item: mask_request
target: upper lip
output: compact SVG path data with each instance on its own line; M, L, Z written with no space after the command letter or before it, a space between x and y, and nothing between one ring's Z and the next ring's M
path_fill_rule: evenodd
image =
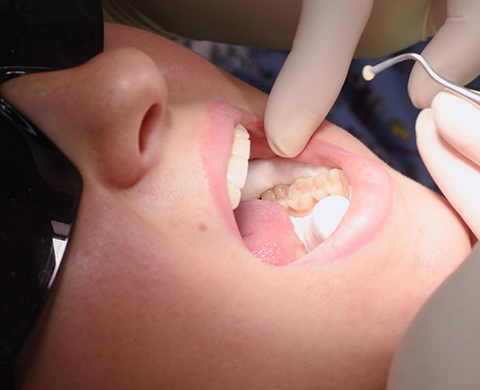
M390 176L382 164L372 159L349 152L315 136L300 155L291 160L292 164L299 162L332 167L338 167L344 170L349 178L352 188L352 196L349 209L336 231L322 245L291 265L330 262L354 253L374 238L381 229L389 215L393 196L392 183ZM202 143L203 161L214 197L228 226L235 234L239 235L226 192L226 167L230 155L234 129L237 124L241 124L249 131L251 140L251 159L259 158L268 159L276 156L268 146L261 119L227 103L217 102L209 105L207 109L207 117L209 124ZM226 126L233 131L224 131Z

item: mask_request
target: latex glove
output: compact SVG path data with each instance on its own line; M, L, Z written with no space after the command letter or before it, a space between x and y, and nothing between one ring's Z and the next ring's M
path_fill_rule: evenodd
M417 119L416 128L418 148L421 156L433 178L445 196L465 221L476 236L480 239L480 107L448 92L441 92L432 100L432 108L423 110Z
M389 375L387 390L403 390L420 389L427 390L478 389L480 385L480 372L478 368L480 360L480 257L480 243L477 243L469 256L451 276L447 278L425 303L408 328L396 352ZM418 117L416 128L418 149L427 167L440 188L478 238L480 234L480 107L449 92L441 92L432 100L432 108L423 110Z
M480 244L476 244L474 250L452 275L436 290L423 306L413 320L402 339L394 357L388 381L387 390L451 390L455 389L468 390L475 390L480 388L480 370L478 369L480 360L480 290L479 286L480 274Z
M268 101L265 116L265 129L270 146L278 155L291 157L300 153L333 104L345 79L350 63L358 44L360 50L369 55L376 55L406 47L436 32L434 37L422 54L434 69L444 77L462 85L475 78L480 72L480 1L476 0L334 0L304 0L299 23L291 51L275 83ZM409 83L410 96L417 107L428 107L433 97L441 88L429 78L421 67L415 65Z
M274 84L267 103L264 122L267 138L273 151L279 155L286 157L293 157L301 152L311 136L321 123L332 106L340 91L361 35L370 16L373 0L366 1L360 0L304 0L299 23L292 48Z

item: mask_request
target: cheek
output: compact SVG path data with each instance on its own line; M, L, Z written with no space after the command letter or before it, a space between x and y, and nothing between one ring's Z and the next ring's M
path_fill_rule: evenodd
M159 378L166 377L180 361L190 356L195 345L187 342L196 331L198 343L202 339L201 324L206 323L213 313L199 302L199 291L208 291L207 287L191 285L195 275L178 268L185 267L185 259L179 258L168 242L160 236L153 237L146 225L135 225L135 218L118 217L118 208L115 213L97 209L95 225L89 216L79 218L56 300L38 353L33 376L39 375L50 383L64 384L81 383L84 388L97 388L91 384L101 384L107 372L112 381L111 385L121 387L128 383L134 388L139 385L140 377L143 385L154 380L153 376Z
M379 275L379 279L371 283L375 286L383 286L383 291L375 299L385 305L385 312L391 311L406 326L424 302L432 293L456 268L466 257L471 249L469 235L464 224L450 206L441 197L429 190L394 172L393 176L397 190L395 196L395 206L390 225L383 240L386 245L383 250L371 254L371 259L379 259L371 270L371 275Z
M217 235L225 235L225 223L214 201L210 184L197 151L200 144L189 137L182 143L181 147L174 147L164 148L158 152L159 161L146 172L141 181L125 193L125 200L132 209L145 221L151 223L153 229L176 241L180 247L187 245L196 245L201 253L205 246L205 240L213 242L217 241ZM226 188L222 191L226 194Z
M183 371L189 372L189 378L193 383L198 382L202 372L213 373L219 359L223 360L238 347L227 333L229 327L221 319L230 306L225 300L225 294L215 281L222 280L222 275L204 271L205 267L194 266L188 267L186 260L194 261L199 259L176 258L172 251L155 246L157 250L162 250L162 255L141 250L132 251L117 242L121 250L99 256L90 256L89 260L100 265L87 264L76 258L70 259L78 264L69 269L62 281L66 287L62 289L51 324L49 344L55 351L51 366L69 376L67 382L80 381L85 388L93 388L92 384L105 382L105 373L114 378L111 384L120 388L128 383L131 388L143 388L148 385L156 387L161 383L171 384L172 388L178 385L176 377ZM222 339L221 346L215 344Z
M404 179L402 190L403 194L406 218L402 233L410 242L416 256L416 265L419 272L423 272L424 279L439 283L447 276L464 260L471 250L470 234L468 229L460 217L444 198L425 188Z

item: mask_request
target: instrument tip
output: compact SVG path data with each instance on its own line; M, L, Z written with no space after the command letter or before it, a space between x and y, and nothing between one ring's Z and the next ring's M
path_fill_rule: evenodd
M371 65L367 65L363 68L362 73L362 74L364 78L366 81L371 81L375 76L375 74L372 70L371 71L372 67Z

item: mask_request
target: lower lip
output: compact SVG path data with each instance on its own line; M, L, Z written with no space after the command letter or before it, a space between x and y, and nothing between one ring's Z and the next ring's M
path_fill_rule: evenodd
M348 210L335 232L317 248L300 259L290 264L292 266L296 265L313 264L319 265L332 262L355 253L375 238L382 228L390 215L393 201L393 184L390 176L384 167L372 159L350 153L317 138L311 140L308 146L295 160L314 164L341 167L349 178L352 188L352 196Z

